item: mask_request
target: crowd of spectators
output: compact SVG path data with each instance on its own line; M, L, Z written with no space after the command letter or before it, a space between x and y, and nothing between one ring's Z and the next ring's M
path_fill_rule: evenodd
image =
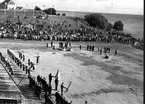
M69 21L55 22L53 24L49 24L46 22L40 22L41 20L30 21L27 23L23 23L19 17L16 18L9 18L5 19L5 21L0 23L0 38L18 39L27 40L37 40L41 41L45 40L64 41L87 41L106 42L106 43L113 42L117 42L129 44L133 44L133 43L138 40L136 39L129 34L121 32L120 33L115 31L107 31L99 29L88 27L83 26L83 25L76 22L76 27L78 28L72 28L72 25L67 22Z

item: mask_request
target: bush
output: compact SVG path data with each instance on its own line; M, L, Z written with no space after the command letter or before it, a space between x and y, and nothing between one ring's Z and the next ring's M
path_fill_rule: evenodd
M52 15L56 15L56 10L53 8L49 8L44 10L43 11L47 14Z
M84 18L89 24L90 26L97 27L103 29L107 29L108 25L108 21L105 17L100 14L88 14L90 15L86 15Z
M113 28L117 30L123 30L124 25L122 21L118 20L120 21L116 21L114 24L114 27Z
M66 16L65 12L64 14L63 12L62 16Z
M39 11L41 11L40 7L36 6L35 6L34 10Z

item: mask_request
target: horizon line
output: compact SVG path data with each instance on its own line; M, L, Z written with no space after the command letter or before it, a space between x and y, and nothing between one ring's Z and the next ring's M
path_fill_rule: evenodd
M55 10L58 11L71 12L77 12L90 13L97 13L110 14L116 14L129 15L135 15L144 16L144 14L133 14L129 13L131 14L127 13L129 14L125 13L118 13L120 12L116 13L110 12L109 13L105 12L91 12L79 11L75 11L71 10L73 11L69 10Z

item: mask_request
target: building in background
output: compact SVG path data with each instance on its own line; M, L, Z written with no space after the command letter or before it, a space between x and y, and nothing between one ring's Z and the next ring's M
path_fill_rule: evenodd
M11 0L10 0L7 5L7 9L11 10L15 10L16 8L16 4Z
M0 9L7 9L7 5L10 0L4 0L4 1L0 3Z
M4 0L4 1L0 3L0 9L16 9L16 3L15 5L14 1L10 0Z

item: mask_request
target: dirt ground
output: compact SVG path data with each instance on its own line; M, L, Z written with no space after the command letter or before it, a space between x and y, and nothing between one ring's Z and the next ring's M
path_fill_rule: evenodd
M143 51L135 49L128 45L115 43L117 44L92 43L88 43L80 42L79 43L73 42L72 45L72 50L68 52L55 50L54 52L51 48L45 48L47 42L48 42L50 47L50 42L44 41L40 42L36 41L6 40L0 40L0 51L6 55L6 49L10 49L14 54L18 56L18 50L24 53L26 57L26 65L28 59L36 63L36 56L40 55L40 62L37 64L35 64L36 70L32 71L31 74L36 77L39 74L44 77L45 77L48 82L48 74L51 73L55 75L58 69L60 73L59 90L60 92L60 85L63 81L66 88L71 81L71 85L69 88L68 92L64 93L64 95L69 101L73 101L73 104L84 104L85 100L87 100L89 104L143 104L143 66ZM102 48L107 46L111 48L111 53L107 55L109 55L109 59L103 59L104 54L100 55L96 48L98 47ZM96 47L94 52L86 50L86 44L94 44ZM119 51L117 56L114 55L114 51L117 47ZM79 48L79 44L82 44L83 47L81 51ZM53 43L58 47L58 41ZM54 89L54 79L52 82Z

